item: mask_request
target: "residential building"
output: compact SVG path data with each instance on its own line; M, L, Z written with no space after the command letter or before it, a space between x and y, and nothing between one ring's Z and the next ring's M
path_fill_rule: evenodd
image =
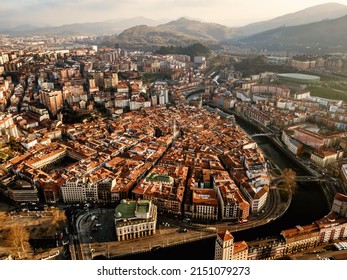
M58 112L58 110L62 107L63 103L63 96L61 91L59 90L50 91L48 90L40 90L40 95L39 93L40 101L40 102L46 106L53 116L56 116Z
M238 242L234 242L234 238L231 233L227 230L226 231L218 233L217 236L215 244L215 260L247 260L248 258L248 246L246 242L244 241Z
M67 180L66 181L61 187L61 196L63 200L65 203L78 202L90 201L94 202L98 201L98 191L97 184L95 183L86 176L83 176L81 179L73 177Z
M338 155L339 153L335 151L321 151L317 150L311 153L311 155L310 160L315 164L323 168L329 165L336 162L338 158Z
M215 243L215 255L214 259L217 260L232 260L233 258L234 242L234 238L231 233L227 230L226 231L218 233L217 236Z

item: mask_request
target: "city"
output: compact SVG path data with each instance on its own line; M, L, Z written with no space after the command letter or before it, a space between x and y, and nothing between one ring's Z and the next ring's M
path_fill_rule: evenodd
M91 35L55 34L13 35L0 31L0 260L20 260L167 259L264 260L346 259L347 212L347 49L340 45L333 50L293 47L270 51L256 48L248 41L229 44L221 42L218 48L206 41L189 41L180 46L153 45L153 51L149 47L149 42L132 44L131 37ZM170 23L197 25L196 21L181 18Z

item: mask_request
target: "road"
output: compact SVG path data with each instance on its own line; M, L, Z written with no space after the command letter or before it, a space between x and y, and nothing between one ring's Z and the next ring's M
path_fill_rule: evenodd
M257 214L251 215L248 222L240 224L228 221L223 222L199 223L192 223L181 219L177 217L169 217L162 215L158 216L157 230L155 235L134 239L122 241L116 241L116 234L114 228L114 209L92 209L79 215L76 219L77 236L78 240L72 240L75 244L72 249L71 255L73 259L88 260L92 259L99 255L116 258L128 254L143 252L155 249L194 241L215 236L218 231L228 230L232 232L239 231L266 224L279 217L284 213L289 205L290 201L281 201L279 189L270 189L268 199L263 211ZM91 218L95 214L98 218L98 222L103 225L96 231L90 232ZM186 228L188 232L183 232L181 228Z

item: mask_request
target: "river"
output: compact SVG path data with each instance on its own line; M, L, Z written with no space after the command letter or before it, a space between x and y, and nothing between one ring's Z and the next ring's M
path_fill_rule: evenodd
M312 223L312 222L321 218L329 212L329 206L323 191L319 183L313 182L308 182L304 183L298 183L297 191L294 195L290 206L288 210L281 218L266 225L256 228L240 232L233 233L236 240L255 240L253 239L274 235L279 235L282 229L289 228L298 225L303 225ZM307 175L306 171L301 168L266 137L255 137L254 139L262 150L263 150L267 158L269 158L278 165L281 169L288 168L292 168L299 175ZM256 128L244 121L237 118L237 123L249 134L254 134L259 132Z

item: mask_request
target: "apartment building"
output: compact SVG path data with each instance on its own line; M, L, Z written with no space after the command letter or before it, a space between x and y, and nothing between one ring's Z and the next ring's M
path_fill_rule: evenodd
M218 233L217 236L215 243L215 255L214 259L217 260L247 260L248 258L248 246L246 242L244 241L238 242L234 242L234 238L231 233L227 230L226 231Z
M61 91L59 90L52 90L54 91L46 90L40 90L39 94L40 102L46 106L53 116L56 116L58 112L58 110L62 107L63 103L63 95Z

